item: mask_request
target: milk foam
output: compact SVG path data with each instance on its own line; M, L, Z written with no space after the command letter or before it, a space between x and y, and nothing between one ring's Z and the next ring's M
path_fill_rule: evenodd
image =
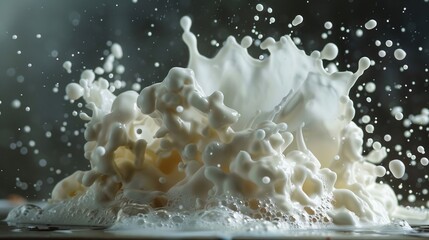
M321 52L315 51L308 55L297 48L288 35L277 41L269 37L259 46L271 53L265 60L257 60L248 55L247 50L253 40L246 36L239 45L234 37L229 37L215 58L207 58L198 53L196 36L190 30L192 23L190 17L183 17L180 23L184 31L183 38L188 47L190 55L188 68L172 68L163 82L146 87L141 92L127 91L115 96L109 88L109 82L90 70L82 71L80 82L67 85L66 92L70 100L84 99L92 115L81 113L80 117L87 122L85 133L85 157L90 161L91 169L87 171L78 171L57 184L52 193L52 199L44 209L26 206L13 210L6 220L12 223L34 222L63 224L124 225L133 224L145 228L208 230L219 229L234 231L246 229L284 230L289 228L322 227L337 225L363 226L388 224L395 218L406 218L412 221L428 221L427 212L416 213L399 206L394 192L387 184L376 183L376 178L384 175L387 171L377 164L386 156L381 147L376 149L367 156L362 155L363 131L352 121L355 111L348 95L352 86L370 65L369 58L361 58L357 72L341 72L332 68L328 73L323 66L323 59L333 60L339 49L333 44L328 44ZM103 67L104 72L113 71L113 62L122 57L122 48L114 43ZM395 163L392 172L401 174L403 169Z

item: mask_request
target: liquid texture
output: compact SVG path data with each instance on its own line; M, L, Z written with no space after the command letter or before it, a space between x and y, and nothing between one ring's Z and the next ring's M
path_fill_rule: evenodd
M190 17L183 17L180 23L184 31L183 38L189 49L190 58L188 68L172 68L164 80L143 89L139 95L136 91L127 91L115 96L109 89L109 83L91 70L82 72L80 83L70 83L66 89L69 99L76 100L83 97L93 115L79 114L87 122L85 133L85 156L91 164L91 170L76 172L57 184L52 193L52 198L45 208L28 205L13 210L8 217L9 222L39 222L43 223L136 226L144 229L254 231L286 230L291 228L324 227L338 225L364 226L389 224L395 218L405 218L411 221L427 221L427 211L409 210L399 207L394 191L387 185L376 182L376 178L385 175L386 169L377 165L385 155L381 150L372 152L367 156L362 155L363 131L352 121L355 111L348 95L351 87L370 65L369 58L361 58L357 72L340 72L331 67L328 73L323 66L323 59L335 59L339 48L329 43L321 52L315 51L309 55L298 49L288 35L277 41L269 37L259 46L269 51L270 56L263 60L257 60L248 55L247 49L252 43L251 37L245 37L240 45L233 37L229 37L215 58L206 58L198 53L196 36L190 32L191 22ZM104 67L104 72L112 71L114 60L122 57L122 49L115 43ZM395 176L403 175L403 168L394 162L391 168Z

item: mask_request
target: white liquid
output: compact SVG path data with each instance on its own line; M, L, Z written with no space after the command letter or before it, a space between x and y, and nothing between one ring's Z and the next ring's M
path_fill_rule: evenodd
M120 226L133 225L145 229L245 231L263 226L266 231L281 231L291 228L320 227L336 225L366 226L387 224L397 217L420 221L429 219L426 212L418 215L399 206L394 192L388 185L377 183L376 178L384 175L387 170L372 163L381 161L387 152L380 144L374 144L374 151L367 156L362 155L363 131L352 121L355 111L348 95L351 87L370 65L369 58L361 58L357 72L325 71L321 59L334 59L338 52L336 45L328 44L321 52L315 51L309 56L297 48L288 35L276 41L270 37L259 45L270 52L270 56L262 61L250 57L246 51L253 41L246 36L240 44L231 36L212 60L199 54L195 35L189 31L192 23L190 17L183 17L180 23L184 31L183 38L189 49L190 56L188 68L172 68L164 80L143 89L140 94L134 91L127 91L116 96L109 89L109 82L103 78L96 79L93 70L83 70L79 84L71 83L66 87L67 98L74 100L83 97L93 115L79 114L83 120L88 121L85 132L85 156L90 162L91 170L77 172L58 183L52 193L52 201L43 209L32 206L26 206L13 210L6 220L10 222L33 222L63 224L109 225L115 223ZM122 48L114 43L103 67L107 73L112 71L114 60L123 57ZM403 175L404 166L392 161L390 170L395 177Z
M377 26L377 22L374 20L373 19L369 20L369 21L365 23L365 28L369 30L373 29Z
M405 172L405 165L401 162L403 161L397 160L393 160L389 162L389 168L394 177L400 179L398 178L402 178Z
M300 15L298 15L293 19L292 24L294 26L296 26L302 23L303 21L303 17Z
M63 66L63 67L67 72L68 73L70 74L72 71L71 72L72 63L69 61L65 61L62 66Z
M402 49L396 49L394 52L394 57L398 60L403 60L406 56L406 52Z

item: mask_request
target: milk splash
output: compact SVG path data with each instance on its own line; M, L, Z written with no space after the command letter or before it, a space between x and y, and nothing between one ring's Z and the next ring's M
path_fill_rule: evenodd
M115 96L109 89L109 81L95 75L92 70L84 70L80 82L69 84L66 90L69 98L73 100L83 97L93 115L81 114L81 119L88 121L85 132L85 157L90 161L91 169L87 171L78 171L57 184L52 193L52 199L44 209L31 205L22 206L11 211L7 219L10 224L31 223L53 223L61 225L80 224L96 226L126 226L130 224L145 229L251 231L279 231L294 228L317 228L338 225L364 226L389 224L395 218L428 221L427 212L414 213L399 206L394 192L388 185L377 183L376 178L384 175L385 169L367 161L362 154L363 132L352 120L355 112L352 101L347 97L351 87L370 65L369 58L361 58L357 72L325 71L322 59L334 59L338 51L335 45L329 43L321 52L315 51L309 56L297 48L288 35L277 41L269 37L259 46L269 51L270 56L263 60L256 60L248 55L247 49L252 43L251 37L244 37L239 45L233 37L229 37L217 55L211 59L198 54L196 35L190 32L191 22L190 17L182 17L181 24L184 31L183 38L190 52L188 68L172 68L164 80L143 89L140 94L134 91L127 91ZM122 56L122 49L116 44L108 64Z

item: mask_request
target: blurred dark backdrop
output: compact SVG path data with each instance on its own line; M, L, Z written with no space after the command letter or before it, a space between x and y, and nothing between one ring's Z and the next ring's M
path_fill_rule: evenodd
M214 43L221 43L231 34L240 39L246 35L258 38L252 31L253 26L264 37L271 36L276 38L289 33L301 39L299 46L308 53L314 50L321 50L326 43L333 42L339 46L340 53L337 59L339 69L355 71L360 57L368 56L377 63L359 81L351 93L357 110L355 121L364 127L360 120L362 116L368 114L376 130L372 133L365 133L365 137L379 141L390 150L388 158L383 164L387 165L389 159L402 159L407 166L407 174L402 180L394 180L389 176L379 180L391 182L396 187L403 183L396 191L403 196L405 205L408 193L420 192L428 186L427 171L418 161L426 155L417 151L417 146L429 147L427 127L414 125L406 127L391 115L391 107L403 106L404 119L411 114L418 114L423 107L429 107L427 63L429 59L428 20L429 4L427 0L405 1L352 1L336 1L321 0L301 1L149 1L128 1L1 0L0 8L0 199L13 194L18 194L30 199L46 199L55 183L76 170L88 168L88 162L83 157L83 122L71 114L77 107L63 100L66 83L78 80L82 68L92 68L102 65L101 57L105 56L108 41L117 42L122 45L125 57L120 62L127 68L121 79L126 81L128 90L133 82L140 81L145 86L162 80L170 68L176 66L187 66L187 48L181 40L180 18L187 14L194 20L192 31L198 35L200 52L212 57L219 48ZM404 61L394 60L393 53L398 43L408 53ZM288 24L299 14L304 17L304 23L289 29ZM370 18L379 22L375 30L367 31L363 26ZM378 87L373 94L360 89L371 80ZM67 74L62 65L67 59L73 63L72 74ZM428 190L416 195L419 204L425 204ZM265 53L254 46L250 53L256 57ZM326 21L331 21L334 25L329 31L323 27ZM264 6L262 13L256 10L257 2ZM387 133L393 137L389 143L383 139ZM379 49L386 51L386 58L378 55ZM385 45L386 40L392 40L393 46L389 48ZM358 29L363 29L363 35L355 34ZM268 23L271 17L275 17L275 23ZM381 46L376 46L375 40L381 41ZM255 15L259 16L259 21L254 20ZM407 130L411 136L404 135ZM270 6L272 13L267 11Z

